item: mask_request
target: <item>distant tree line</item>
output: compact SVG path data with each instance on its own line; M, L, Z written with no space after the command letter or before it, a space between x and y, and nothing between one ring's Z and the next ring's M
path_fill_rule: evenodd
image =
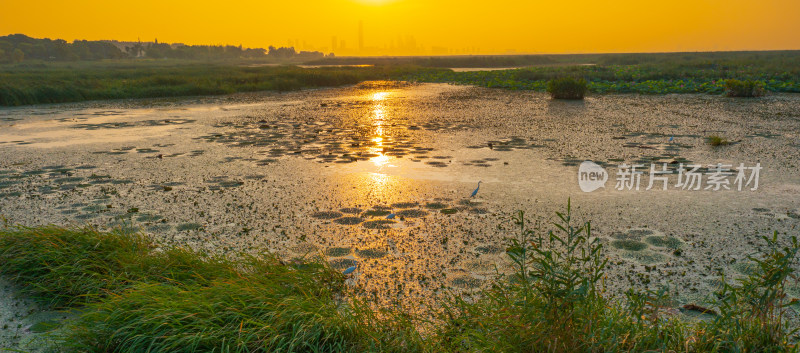
M260 59L300 59L311 60L325 57L324 53L304 51L298 52L292 47L282 47L278 48L270 46L268 50L261 48L246 48L228 45L224 46L171 44L154 42L131 42L75 40L71 43L61 39L42 39L32 38L22 34L13 34L0 37L0 63L15 63L31 60L56 61L98 60L107 59L142 58L153 58L198 59L202 60L217 59L237 59L241 58Z
M20 34L14 34L0 37L0 62L20 62L26 60L56 60L60 61L71 60L92 60L124 58L129 56L122 52L115 46L108 42L77 40L72 43L59 39L54 40L48 39L36 39Z

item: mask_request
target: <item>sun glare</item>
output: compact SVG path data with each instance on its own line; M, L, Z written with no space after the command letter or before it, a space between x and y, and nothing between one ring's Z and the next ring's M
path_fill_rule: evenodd
M388 97L389 93L387 92L377 92L372 95L372 100L375 101L382 101L386 99Z
M389 3L397 1L395 0L356 0L357 3L368 5L372 5L374 6L387 4Z

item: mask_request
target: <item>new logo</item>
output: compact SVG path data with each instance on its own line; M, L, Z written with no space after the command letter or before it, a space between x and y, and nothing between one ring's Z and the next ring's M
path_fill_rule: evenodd
M608 174L604 168L597 164L591 161L585 161L580 164L578 175L578 180L581 190L585 192L591 192L599 188L604 187L606 182L608 179Z

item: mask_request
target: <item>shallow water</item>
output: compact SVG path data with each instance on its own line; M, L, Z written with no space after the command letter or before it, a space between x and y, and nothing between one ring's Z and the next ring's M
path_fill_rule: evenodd
M526 66L518 66L514 67L480 67L466 68L462 67L452 68L449 69L455 72L464 72L487 71L494 71L505 70L520 69L528 67Z
M596 64L588 63L584 63L582 64L554 64L536 65L524 66L502 67L460 67L448 68L455 72L464 72L487 71L491 71L508 70L530 68L542 66L593 66Z
M341 270L359 262L352 284L362 286L382 304L429 299L443 286L468 293L486 285L497 274L510 270L504 254L506 238L514 235L510 217L521 209L545 231L570 197L577 219L592 220L592 234L601 239L611 260L606 285L615 294L630 286L654 289L664 284L673 288L679 301L702 303L716 284L720 268L733 279L742 274L746 255L757 250L761 237L777 230L782 238L797 234L800 221L800 95L780 95L744 100L705 95L597 95L580 102L551 101L545 94L442 85L372 82L349 88L164 100L131 100L0 109L0 213L12 222L27 225L85 223L141 229L161 241L217 252L271 250L289 257L321 255ZM605 188L584 194L577 184L578 164L587 159L613 170L619 163L692 163L761 164L760 186L756 191L614 190L613 173ZM714 149L703 141L710 134L722 135L734 143ZM477 196L468 197L482 180Z

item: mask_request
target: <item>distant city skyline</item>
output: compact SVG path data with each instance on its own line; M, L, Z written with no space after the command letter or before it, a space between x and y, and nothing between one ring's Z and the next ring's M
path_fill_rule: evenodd
M212 2L177 0L167 2L150 0L139 1L136 6L120 5L97 0L78 0L67 3L51 0L38 2L8 2L0 16L0 35L20 33L39 38L134 41L138 38L196 45L241 45L245 47L291 46L298 50L332 52L339 56L362 55L426 55L515 54L759 50L800 49L800 22L796 18L800 10L800 2L789 0L766 0L759 3L741 0L719 0L652 2L621 0L610 2L576 0L568 3L513 0L500 0L490 3L472 0L457 1L391 0L310 0L305 3L241 1L232 6Z

